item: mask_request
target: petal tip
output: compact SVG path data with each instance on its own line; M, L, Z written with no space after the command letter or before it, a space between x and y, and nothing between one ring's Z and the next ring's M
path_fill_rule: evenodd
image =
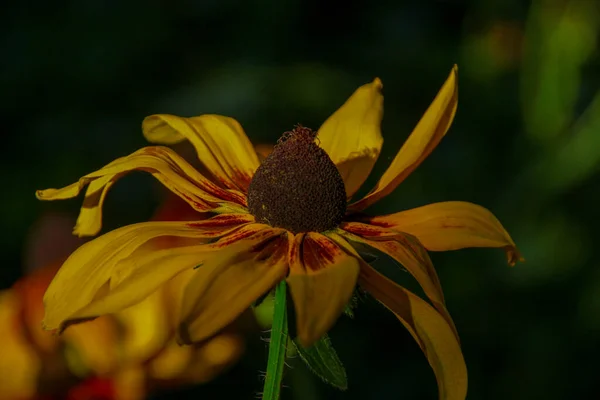
M507 259L509 266L513 267L519 262L525 262L525 259L516 247L511 246L507 246L505 249L507 255Z
M74 226L72 233L75 237L76 236L80 238L97 236L96 235L100 232L101 228L101 224L89 225L82 226L84 225L79 223Z
M35 195L38 200L46 200L48 196L45 196L45 193L48 191L46 190L36 190Z
M375 77L371 84L377 89L379 90L383 89L383 84L380 78L379 77Z
M455 86L455 91L456 93L458 82L458 65L456 64L455 63L450 73L450 78L449 76L448 80L451 80L453 85Z

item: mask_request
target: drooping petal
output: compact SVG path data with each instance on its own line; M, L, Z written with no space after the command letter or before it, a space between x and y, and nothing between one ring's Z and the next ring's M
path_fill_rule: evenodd
M495 216L488 210L478 205L466 202L452 201L431 204L417 208L388 215L367 218L368 223L408 233L417 237L422 244L430 251L444 251L461 249L471 247L485 247L504 248L507 255L508 262L512 267L518 261L524 260L510 236Z
M286 256L288 248L288 240L284 230L271 228L261 224L262 229L252 228L255 224L236 234L233 242L227 237L216 243L222 250L198 268L187 285L183 296L181 314L182 320L178 330L178 337L181 342L188 344L205 340L217 333L241 314L258 298L267 292L278 282L285 277L287 270Z
M254 148L244 132L243 128L235 119L218 115L203 115L190 118L186 118L165 114L151 115L144 119L142 126L145 138L152 143L165 144L175 144L187 139L194 145L200 160L214 176L228 188L241 190L246 192L252 176L260 164Z
M455 65L448 78L435 98L415 128L373 190L362 199L350 206L350 210L359 211L364 209L390 193L429 155L445 135L451 124L456 111L458 98L457 79L457 69Z
M333 241L321 234L311 233L296 235L293 247L288 257L290 265L290 272L287 280L296 311L296 326L298 338L303 347L309 347L319 339L331 328L349 301L356 285L359 269L357 258L348 255Z
M359 285L369 292L396 315L415 339L424 352L434 370L438 383L440 399L465 399L467 386L467 377L466 368L460 348L460 341L450 315L439 314L427 303L409 291L396 284L379 273L364 261L346 238L335 232L330 232L326 234L347 252L359 260L361 271L359 278Z
M169 189L180 197L196 210L200 212L214 209L217 205L230 203L245 206L245 196L239 192L222 189L204 177L175 152L165 147L145 147L128 156L119 158L97 171L84 176L77 182L60 189L37 190L36 195L40 200L61 200L75 197L87 186L84 202L73 233L82 236L92 236L98 233L101 228L101 215L103 202L108 191L114 182L125 174L134 170L140 170L149 172Z
M336 112L327 119L318 131L318 138L320 145L328 154L339 170L345 184L347 197L350 198L362 185L371 171L379 155L383 142L380 127L383 114L383 98L381 91L383 85L377 77L372 83L361 86L353 94Z
M436 271L424 247L414 236L401 232L397 232L383 228L355 222L345 222L340 225L339 234L349 240L365 244L390 256L404 267L416 280L436 308L452 328L458 339L458 334L453 321L446 307L442 288Z
M393 312L410 333L419 345L427 358L435 374L438 386L440 400L465 400L467 392L467 370L458 339L453 328L443 316L426 302L411 292L401 287L377 272L366 263L361 263L359 283L366 291L370 293L387 308Z
M204 256L214 250L210 244L201 244L207 240L225 235L252 221L253 217L247 214L233 215L218 215L208 220L193 222L148 222L131 225L107 233L83 245L68 258L56 275L44 295L45 317L43 322L45 329L51 330L56 329L63 330L69 322L93 317L122 310L140 301L151 293L159 286L185 268L192 268L202 262ZM193 239L182 243L177 247L153 251L153 241L165 237L175 237Z

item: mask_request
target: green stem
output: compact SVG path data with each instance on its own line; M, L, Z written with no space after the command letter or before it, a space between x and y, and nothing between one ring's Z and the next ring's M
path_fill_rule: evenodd
M280 396L280 392L283 376L283 372L285 364L286 348L288 336L288 330L286 310L286 281L282 280L276 287L275 292L273 321L272 326L266 375L262 400L278 400Z

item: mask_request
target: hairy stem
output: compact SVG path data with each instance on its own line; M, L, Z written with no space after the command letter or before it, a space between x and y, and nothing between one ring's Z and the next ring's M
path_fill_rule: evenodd
M285 366L286 348L288 336L288 330L286 308L286 281L282 280L276 287L275 292L273 321L269 347L269 351L265 381L262 400L278 400L280 396L280 392L283 376L283 371Z

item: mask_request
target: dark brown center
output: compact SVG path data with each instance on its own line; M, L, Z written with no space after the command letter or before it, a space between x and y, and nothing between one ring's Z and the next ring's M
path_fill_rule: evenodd
M343 180L335 165L324 150L315 143L315 131L298 125L293 131L284 133L272 152L263 162L257 170L250 184L248 192L248 208L259 222L286 229L294 233L309 232L322 232L335 228L342 220L346 210L346 195Z

